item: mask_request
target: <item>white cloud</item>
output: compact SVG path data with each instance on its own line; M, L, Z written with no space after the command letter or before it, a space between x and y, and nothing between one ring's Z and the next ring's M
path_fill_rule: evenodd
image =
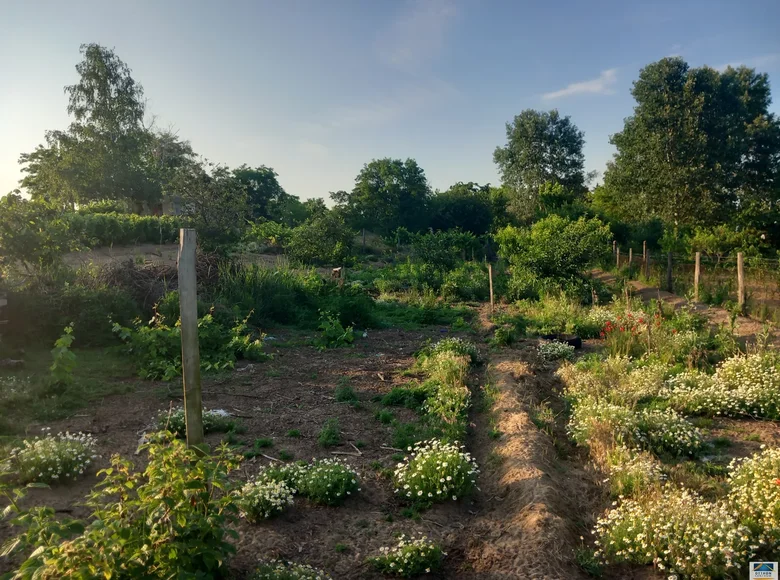
M325 145L305 139L298 143L297 148L301 154L322 157L326 156L328 153L328 149Z
M387 30L378 37L376 46L380 57L388 66L412 73L417 72L437 56L443 48L446 35L452 21L458 11L452 0L407 0L401 15Z
M590 80L570 84L566 87L557 91L546 93L542 95L542 100L552 100L565 97L586 94L590 94L609 95L615 92L613 87L617 80L617 69L614 68L602 71L598 78Z
M717 70L723 72L728 66L735 67L743 65L753 68L759 69L770 67L776 63L780 62L780 53L771 53L752 57L739 61L735 61L719 65L714 67ZM761 69L757 72L762 72Z

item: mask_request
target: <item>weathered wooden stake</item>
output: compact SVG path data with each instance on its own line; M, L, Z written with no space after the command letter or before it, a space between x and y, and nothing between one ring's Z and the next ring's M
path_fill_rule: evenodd
M645 241L643 241L643 263L645 263L647 259L647 242Z
M667 262L666 285L666 290L671 293L673 292L673 274L672 270L673 266L673 255L670 250L667 255Z
M201 445L203 441L201 375L198 335L197 295L196 278L196 230L187 228L180 230L180 244L178 258L178 278L180 310L183 378L186 439L188 447Z
M744 313L746 298L745 294L744 275L744 256L742 252L737 252L737 271L738 293L738 305L741 313Z
M488 264L489 284L490 303L491 313L492 314L494 310L494 298L493 291L492 268L492 264Z
M620 250L619 246L616 250L616 267L619 271L620 265Z
M700 271L701 252L695 252L695 260L694 283L694 301L698 302L699 300Z
M644 262L645 274L645 278L649 280L650 274L650 264L651 260L650 253L646 251L645 256Z
M633 255L633 249L631 248L629 248L629 252L628 265L630 269L632 267Z

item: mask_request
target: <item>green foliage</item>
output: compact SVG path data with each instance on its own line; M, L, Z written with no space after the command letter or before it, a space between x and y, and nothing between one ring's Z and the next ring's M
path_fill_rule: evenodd
M129 580L136 578L199 578L206 574L212 578L228 577L227 560L235 549L229 539L236 534L229 528L236 523L237 508L231 496L228 474L238 466L238 458L222 445L214 455L203 456L170 436L156 435L148 446L149 462L142 472L137 471L131 462L115 455L109 468L100 472L104 478L89 495L86 503L92 511L89 522L58 522L52 508L37 508L17 514L11 523L26 528L12 548L12 552L33 550L16 572L18 578L110 577Z
M424 402L430 394L430 388L427 384L413 384L403 387L394 387L386 394L382 398L381 403L386 406L401 406L418 411L422 410Z
M62 218L67 225L71 238L81 246L90 247L142 244L169 244L178 241L179 229L184 226L184 222L181 218L174 216L144 216L132 214L111 212L113 213L75 213L65 214Z
M417 260L445 270L450 270L477 246L477 239L472 233L456 230L439 231L434 233L412 234L412 247L413 255Z
M335 315L329 312L320 312L320 327L321 334L316 341L317 346L322 350L329 348L336 348L351 345L354 341L354 331L352 326L344 327Z
M321 264L342 265L350 256L355 233L348 228L340 214L332 210L312 217L302 224L292 230L286 250L291 259L307 264Z
M49 267L58 264L63 254L72 249L74 244L73 238L69 231L67 222L61 218L61 210L54 206L41 200L28 200L15 193L10 193L0 198L0 271L17 263L28 269Z
M280 251L286 247L292 234L292 228L274 221L259 221L251 223L243 238L244 244L255 244L248 249L256 251L261 251L266 252L270 250L275 250Z
M578 197L585 192L584 156L583 152L584 136L569 117L561 117L557 110L545 112L526 109L506 125L507 145L495 148L494 161L498 166L503 185L511 190L509 211L519 219L528 219L537 211L539 190L546 183L559 184Z
M113 328L115 333L128 345L129 351L136 361L139 375L143 378L152 379L172 380L181 374L181 331L179 321L171 327L163 315L155 315L148 325L136 320L132 329L115 323ZM262 350L263 333L255 340L247 325L247 319L237 319L231 327L215 319L213 311L198 319L198 331L201 368L205 371L214 371L232 368L239 357L251 360L261 360L267 357Z
M330 195L344 212L350 225L358 229L365 228L381 235L386 235L400 227L404 227L412 231L418 231L427 225L427 203L430 196L430 190L424 172L412 158L407 160L385 158L373 160L364 166L357 177L355 186L351 192L337 192Z
M430 227L435 231L455 230L457 229L480 236L488 233L492 224L493 214L493 206L491 202L490 185L481 186L473 182L465 183L459 182L452 186L447 191L441 192L437 191L430 199L429 203L430 219Z
M292 429L287 432L287 437L300 438L301 434L300 430L296 429Z
M760 229L769 229L777 218L776 197L777 155L780 150L780 121L768 111L771 100L768 76L743 66L719 71L707 66L692 68L680 57L669 57L643 67L632 89L636 104L633 115L625 119L624 130L613 135L611 141L618 151L604 175L605 187L616 200L626 217L660 216L665 222L676 226L723 223L731 220Z
M55 342L52 352L52 364L50 368L52 385L67 386L73 384L73 371L76 365L76 355L71 351L71 346L76 337L73 334L73 323L65 328L62 335Z
M358 397L353 388L347 381L343 383L338 385L335 392L335 398L337 402L354 403L358 401Z
M391 424L395 418L394 415L391 411L384 409L377 411L375 415L376 419L383 424Z
M694 228L692 235L687 239L687 244L692 252L699 251L720 262L726 256L740 251L750 255L758 255L759 251L766 248L765 234L753 229L737 228L727 225L720 225L708 228L698 227Z
M323 459L314 461L305 468L298 482L297 489L300 494L316 504L333 506L340 505L350 496L360 491L357 474L347 463L334 459Z
M328 418L324 424L318 436L318 444L323 447L331 447L340 444L342 439L341 436L341 432L339 422L337 418Z
M368 562L380 573L399 576L407 578L434 572L440 568L443 559L446 555L438 545L428 540L426 536L415 539L402 535L397 545L392 548L384 547L380 549L380 555L368 558Z
M424 367L429 359L435 363L436 356L444 354L451 354L456 356L467 357L471 363L475 363L479 361L479 352L475 344L458 337L448 337L440 340L433 344L429 344L420 349L416 355Z
M496 235L500 254L509 261L512 271L510 282L510 296L517 299L530 297L546 286L578 291L581 295L583 288L581 273L586 267L609 253L610 229L597 219L587 220L583 218L573 221L554 215L539 221L529 228L520 229L508 225Z

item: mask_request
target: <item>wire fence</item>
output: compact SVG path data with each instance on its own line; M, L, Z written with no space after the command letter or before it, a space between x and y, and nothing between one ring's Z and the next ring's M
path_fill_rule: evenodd
M738 255L734 254L722 256L699 253L699 264L698 288L696 288L696 255L672 253L670 277L668 254L651 253L649 267L646 266L642 249L634 252L629 266L629 249L620 249L620 265L615 254L615 265L622 273L647 284L711 305L729 308L739 308L746 314L757 319L780 324L780 260L758 256L744 256L742 269L744 294L743 303L740 307ZM667 286L671 277L671 287Z

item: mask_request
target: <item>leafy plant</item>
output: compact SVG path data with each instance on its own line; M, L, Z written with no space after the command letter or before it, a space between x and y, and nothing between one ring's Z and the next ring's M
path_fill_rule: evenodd
M320 323L319 328L321 332L320 336L316 341L317 346L322 350L329 348L336 348L351 345L354 341L354 331L352 326L344 327L338 318L330 312L320 311Z
M329 447L337 445L341 442L341 432L339 423L337 418L331 418L327 419L318 436L318 442L321 447Z
M537 346L537 350L541 358L546 361L564 360L568 360L572 359L574 355L575 347L566 343L555 341L550 341L548 342L543 342Z
M334 506L339 505L354 493L361 491L358 481L358 474L346 463L336 459L323 459L312 462L304 469L297 484L297 489L299 493L313 502L318 504Z
M253 523L270 518L284 511L288 506L293 504L293 497L294 491L284 481L259 480L255 479L245 484L236 494L236 502L239 508L241 516Z
M443 559L447 554L436 544L424 536L414 539L402 534L396 546L391 548L385 547L380 548L380 555L368 558L368 562L380 573L400 576L406 578L434 572L440 568Z
M249 576L249 580L333 580L326 572L304 564L274 560L274 561L260 563L254 573Z
M335 394L335 400L338 402L354 403L358 401L358 398L352 386L347 383L349 382L344 382L343 384L339 384L336 389Z
M75 338L73 334L73 322L65 328L61 337L56 340L52 352L53 361L50 368L51 376L51 382L53 385L70 386L73 382L73 374L76 364L76 355L72 352L70 348Z
M88 522L61 523L57 520L53 509L39 507L17 514L10 523L27 529L7 546L7 552L33 551L15 572L18 578L108 577L121 579L201 577L224 578L228 575L227 560L235 549L229 538L236 535L229 527L236 523L237 509L231 496L228 473L238 466L238 458L223 444L214 455L203 456L169 434L156 434L145 448L149 453L149 463L140 473L131 462L116 455L111 459L111 467L100 472L104 478L89 495L86 504L93 510Z

